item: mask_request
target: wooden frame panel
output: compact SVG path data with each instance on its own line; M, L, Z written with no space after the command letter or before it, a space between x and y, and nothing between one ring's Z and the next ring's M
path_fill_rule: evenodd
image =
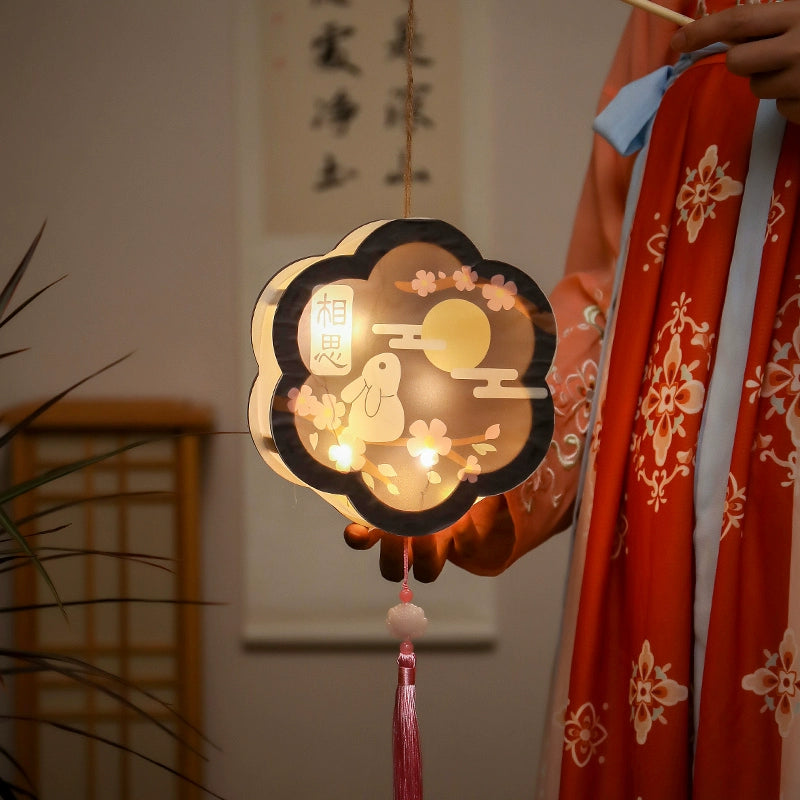
M209 410L181 401L100 400L61 402L47 411L14 438L11 448L12 481L21 481L74 458L91 457L134 441L149 440L145 444L83 469L72 478L48 484L21 497L14 508L17 519L34 513L40 507L64 504L73 524L67 530L71 547L148 553L147 542L170 560L171 571L105 555L67 556L49 562L57 588L62 577L64 602L103 595L101 587L118 597L200 599L199 493L200 475L200 435L212 428ZM15 613L15 646L30 652L54 652L109 667L115 675L169 702L182 717L198 728L203 720L200 657L200 614L198 605L123 603L70 607L66 641L53 640L53 611L36 611ZM145 728L131 708L55 674L34 672L17 676L14 694L15 714L25 719L45 718L103 735L110 730L122 745L140 747L135 738L146 731L148 754L198 782L202 780L201 757L187 748L178 746L150 722ZM139 759L83 738L85 775L81 783L85 800L131 800L145 790L149 796L190 800L200 797L196 788L162 771L147 772ZM44 785L43 800L54 779L46 773L54 754L43 752L42 726L23 722L16 726L16 754L30 775ZM50 601L43 581L29 568L15 572L14 603L20 607ZM197 734L144 695L134 696L158 721L173 728L194 747L200 747ZM2 418L11 425L27 416L35 405L9 410ZM97 786L97 775L108 777L115 757L114 785ZM65 532L59 530L42 537L50 544ZM38 524L40 530L52 527L54 518Z

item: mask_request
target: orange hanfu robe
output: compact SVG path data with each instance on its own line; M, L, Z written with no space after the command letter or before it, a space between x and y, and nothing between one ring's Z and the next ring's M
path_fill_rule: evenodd
M800 439L800 239L794 235L800 179L800 129L779 117L772 103L756 100L745 81L726 71L723 52L710 52L663 74L663 97L642 131L645 144L635 167L602 142L596 143L571 246L567 276L551 297L560 327L560 346L551 378L558 421L551 454L532 479L506 497L518 531L517 555L541 539L542 525L558 526L577 498L573 553L540 792L541 798L660 800L800 797L800 530L798 462ZM667 46L673 27L634 11L611 70L601 107L625 84L673 61ZM694 15L694 3L671 2L675 10ZM581 482L575 466L586 449ZM707 2L709 14L726 4Z

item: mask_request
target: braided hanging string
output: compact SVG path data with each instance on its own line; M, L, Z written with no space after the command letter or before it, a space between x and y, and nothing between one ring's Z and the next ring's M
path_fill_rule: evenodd
M409 629L401 645L398 660L398 686L396 692L393 722L393 766L394 800L422 800L422 774L419 732L417 721L415 691L416 659ZM405 129L406 141L404 179L404 218L411 216L412 149L414 114L413 65L414 16L414 1L409 0L406 30L406 76ZM410 541L407 537L404 541L403 558L404 577L400 594L401 606L393 609L390 613L404 606L409 609L413 594L408 584Z
M411 214L412 155L412 147L414 120L413 52L415 26L414 11L414 0L409 0L406 27L406 87L405 110L405 139L404 192L404 217L408 218Z

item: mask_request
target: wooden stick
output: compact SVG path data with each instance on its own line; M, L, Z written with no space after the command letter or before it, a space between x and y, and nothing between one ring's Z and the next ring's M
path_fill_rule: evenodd
M633 6L654 14L674 23L680 26L685 25L694 21L694 19L674 11L649 0L622 0Z

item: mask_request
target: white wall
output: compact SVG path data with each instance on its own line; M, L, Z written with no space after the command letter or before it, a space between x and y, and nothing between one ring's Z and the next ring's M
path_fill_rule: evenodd
M64 272L70 275L2 333L2 348L31 345L34 351L4 362L0 404L8 405L52 392L124 353L136 351L129 360L82 391L84 395L179 396L210 404L220 430L245 430L245 401L239 379L249 321L238 314L234 107L236 4L212 0L4 0L0 8L0 271L14 268L45 216L47 231L24 288L30 291ZM229 604L205 612L206 731L224 752L212 753L206 780L227 798L284 800L390 797L391 789L389 735L395 676L392 652L245 650L240 642L242 532L239 437L216 437L207 450L203 520L205 597ZM528 265L545 288L551 287L560 270L589 144L589 125L599 85L626 13L621 5L581 0L565 3L494 0L489 57L494 124L491 257ZM426 797L516 799L531 795L552 656L557 632L567 540L561 536L499 578L500 643L493 651L427 651L420 657L418 699L426 772Z

